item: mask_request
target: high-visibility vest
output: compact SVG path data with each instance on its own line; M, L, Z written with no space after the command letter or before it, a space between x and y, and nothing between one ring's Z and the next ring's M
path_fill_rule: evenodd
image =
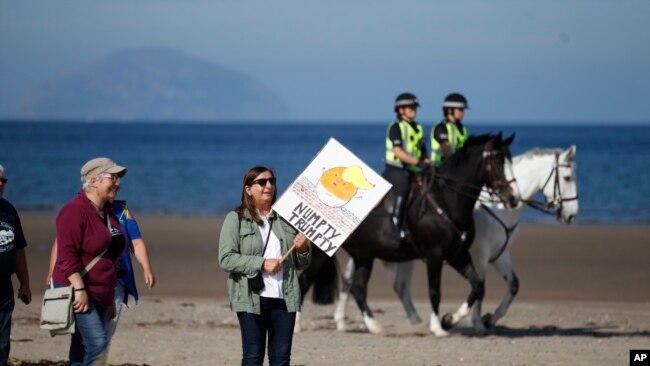
M445 125L447 132L447 138L452 150L452 154L454 153L464 146L467 139L467 130L463 125L462 129L459 129L456 123L446 122L446 120L441 120L432 128L430 136L431 144L431 162L437 167L444 163L445 157L442 152L440 143L434 138L434 132L438 125L443 124Z
M395 124L398 124L401 133L402 147L407 154L419 161L422 153L420 148L423 138L423 128L418 124L414 122L410 123L404 120L398 121L400 122L395 121L388 126L386 137L386 145L385 164L403 168L406 166L400 159L395 156L393 142L389 136L391 127Z

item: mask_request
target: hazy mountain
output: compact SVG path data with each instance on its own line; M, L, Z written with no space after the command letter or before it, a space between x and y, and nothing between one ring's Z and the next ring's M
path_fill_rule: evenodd
M213 63L200 60L170 49L155 48L122 51L68 73L57 76L36 86L25 95L18 109L18 116L25 118L78 119L167 120L173 119L198 120L282 119L288 117L288 107L279 95L250 76L223 67Z

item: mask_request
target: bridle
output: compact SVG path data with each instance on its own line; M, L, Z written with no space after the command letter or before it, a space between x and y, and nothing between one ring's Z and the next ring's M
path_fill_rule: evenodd
M562 167L571 168L572 164L560 164L559 159L559 153L555 153L555 161L547 179L541 189L543 193L554 174L553 197L551 201L541 202L533 200L521 200L531 207L545 213L559 216L562 212L563 202L578 200L578 195L571 197L563 197L560 186L559 168Z
M485 166L485 170L488 176L488 181L489 185L487 189L490 194L493 194L498 197L501 197L504 189L508 188L515 179L507 180L505 176L501 179L497 177L497 168L496 157L504 153L502 151L493 149L493 140L489 140L486 144L483 154L483 159ZM484 189L481 186L479 190ZM490 150L486 149L490 146Z
M514 180L508 180L504 177L500 179L497 175L498 171L497 166L497 157L504 153L493 148L494 140L489 140L485 145L482 155L482 169L487 175L488 184L485 186L479 186L472 184L463 182L457 179L437 173L433 176L430 174L425 176L425 181L422 185L426 187L425 192L429 192L436 177L442 180L455 183L462 188L458 189L447 187L451 190L461 195L474 198L470 193L465 192L461 189L465 188L476 191L482 191L486 186L488 192L492 195L500 197L504 189L509 187Z

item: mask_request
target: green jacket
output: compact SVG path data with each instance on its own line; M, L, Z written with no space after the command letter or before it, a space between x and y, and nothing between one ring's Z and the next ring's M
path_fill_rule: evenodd
M263 240L257 223L253 221L249 212L245 211L240 223L237 213L233 211L226 216L221 230L219 244L219 263L222 269L229 273L227 281L231 310L235 312L244 312L260 314L260 296L249 290L247 274L261 271L263 262L262 252L263 248ZM311 248L306 255L300 255L294 250L284 263L283 274L284 299L289 312L300 311L301 297L297 271L306 268L311 260ZM298 231L275 213L274 211L268 219L273 222L272 231L280 241L282 254L286 252L291 245Z

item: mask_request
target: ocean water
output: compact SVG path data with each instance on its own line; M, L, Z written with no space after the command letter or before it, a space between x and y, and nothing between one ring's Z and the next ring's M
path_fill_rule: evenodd
M86 161L94 157L107 156L129 169L122 183L121 199L126 199L135 213L191 215L209 215L225 213L234 207L240 199L242 174L253 165L268 165L276 171L281 193L303 169L332 135L378 172L382 172L386 124L326 124L230 123L214 124L152 123L84 123L0 121L0 160L10 181L4 195L21 210L57 210L80 190L79 169ZM578 223L650 224L650 126L558 125L469 125L470 133L479 133L503 131L504 135L517 134L511 150L514 156L535 147L546 148L577 146L577 174L580 203ZM554 218L528 208L521 217L524 222L553 222Z

